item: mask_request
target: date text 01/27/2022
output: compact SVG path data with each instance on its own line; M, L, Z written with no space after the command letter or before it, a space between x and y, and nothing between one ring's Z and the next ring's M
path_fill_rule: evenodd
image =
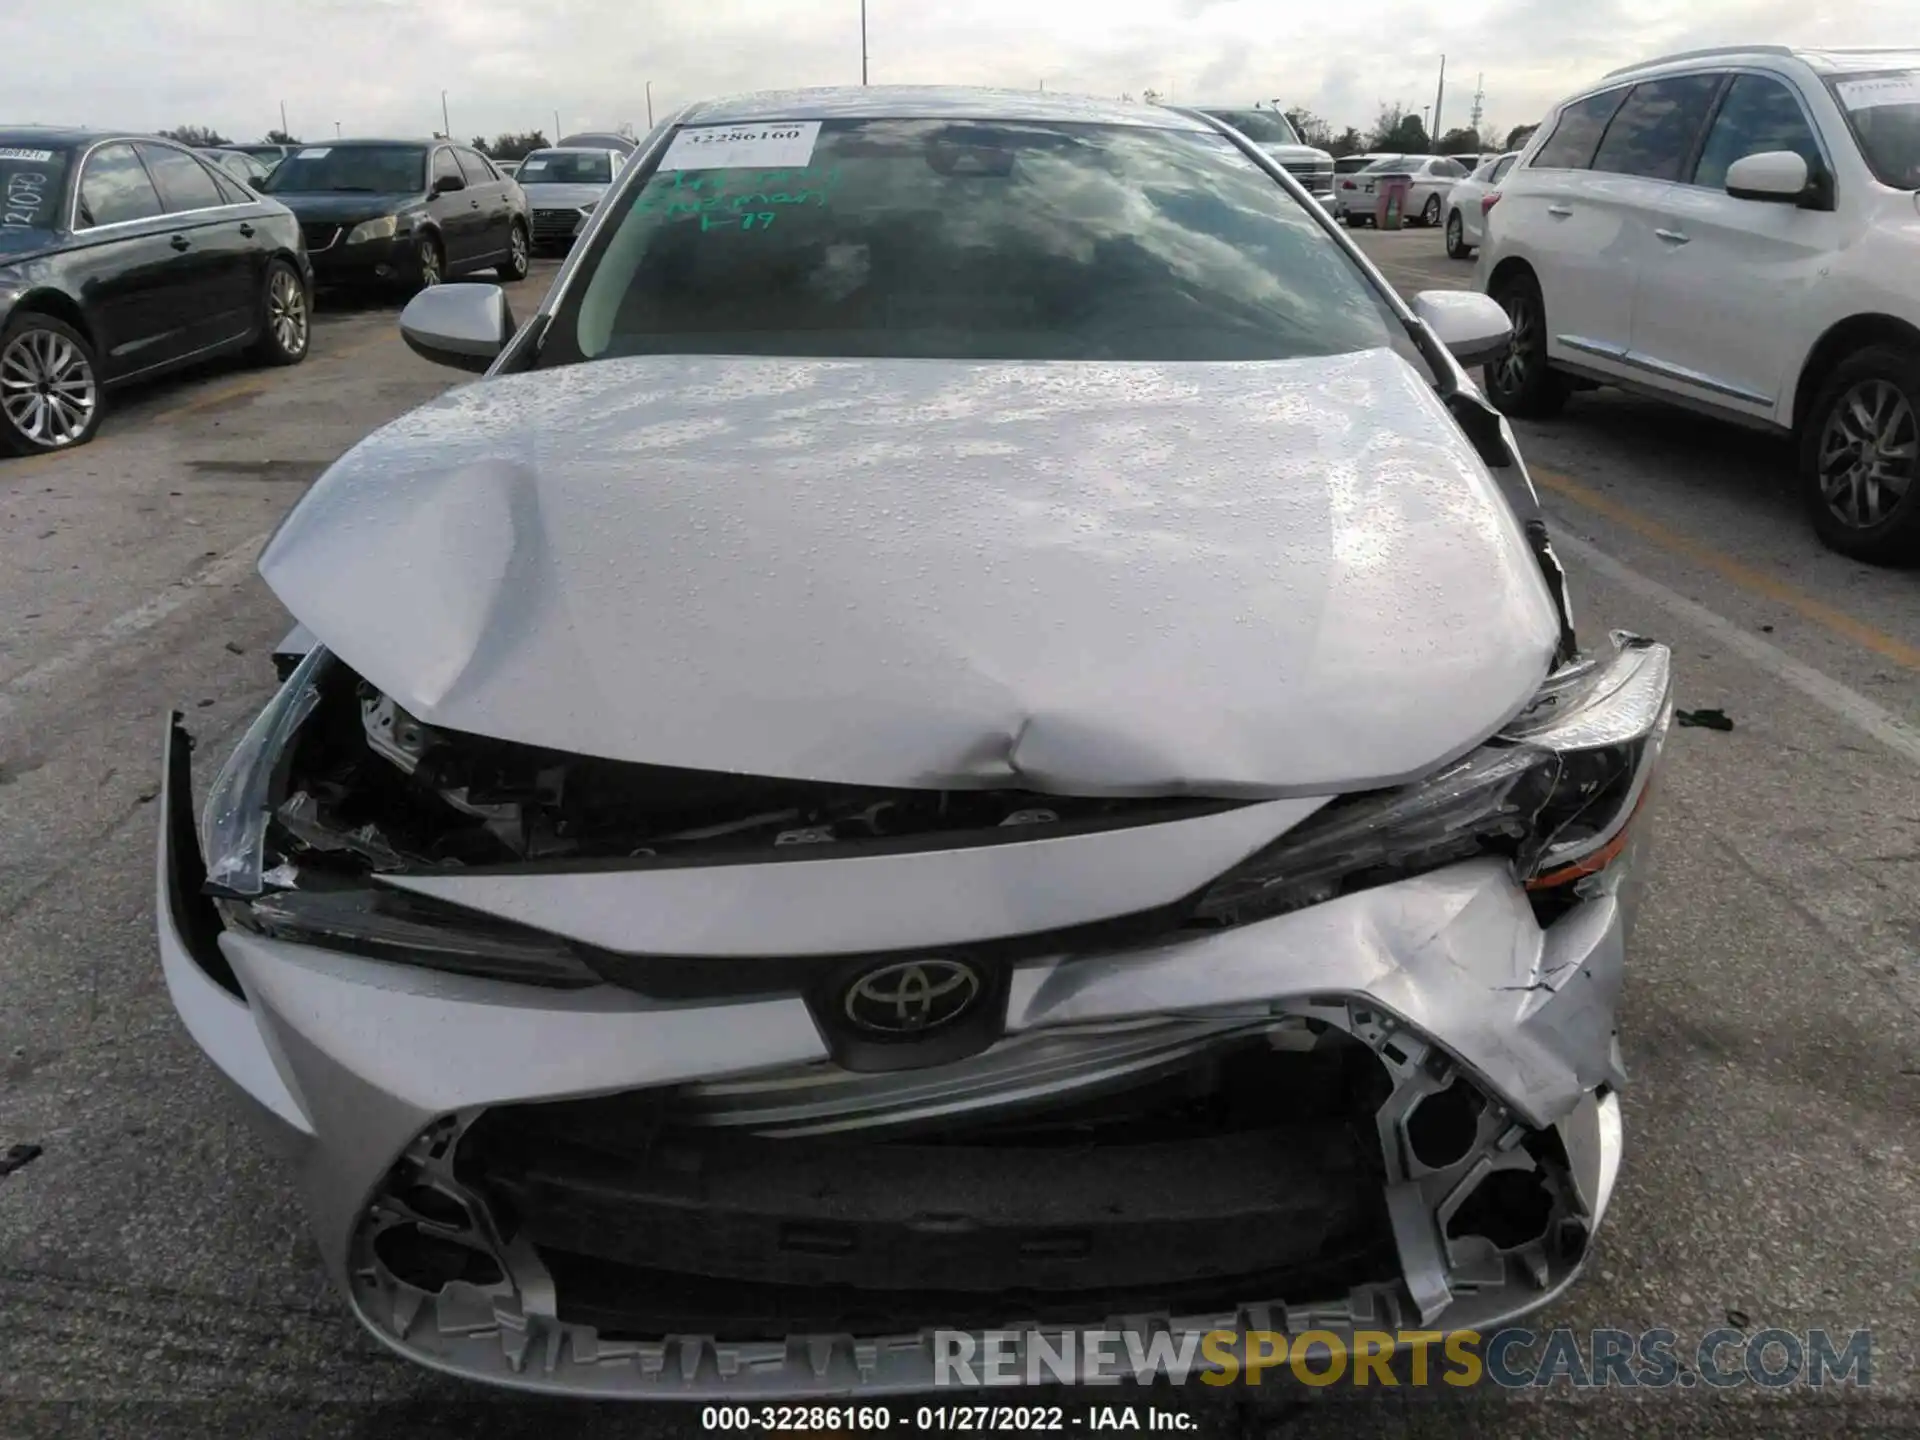
M1192 1415L1168 1408L1119 1404L1085 1406L956 1404L918 1405L912 1411L877 1402L857 1405L812 1404L704 1406L701 1412L701 1430L764 1433L825 1430L846 1433L881 1433L895 1428L910 1433L1002 1433L1087 1432L1120 1430L1186 1432L1197 1428Z

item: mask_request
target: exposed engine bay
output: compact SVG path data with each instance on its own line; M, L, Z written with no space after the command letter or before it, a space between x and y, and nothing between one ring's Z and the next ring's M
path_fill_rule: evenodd
M1218 807L1219 802L1060 797L1021 790L912 790L807 782L599 759L428 726L335 660L320 678L320 698L290 751L272 818L286 860L350 873L546 861L669 857L938 835L1127 818L1143 822Z

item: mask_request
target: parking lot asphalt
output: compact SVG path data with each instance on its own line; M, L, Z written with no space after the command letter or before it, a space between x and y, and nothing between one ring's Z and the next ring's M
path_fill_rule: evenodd
M1361 1396L1362 1409L1298 1389L1234 1402L1195 1386L1156 1403L1193 1412L1203 1433L1633 1434L1884 1433L1920 1427L1920 756L1920 575L1869 569L1821 549L1798 510L1787 444L1606 391L1578 396L1560 420L1517 427L1570 570L1581 628L1628 627L1674 645L1680 707L1724 709L1735 728L1673 730L1623 1020L1627 1162L1587 1277L1538 1324L1676 1330L1685 1347L1716 1327L1872 1330L1871 1386L1845 1390L1671 1389ZM318 316L311 359L290 371L214 367L126 397L85 450L0 465L0 1082L0 1146L38 1144L39 1158L0 1179L0 1434L381 1434L687 1433L695 1419L511 1403L394 1361L359 1331L325 1284L279 1161L258 1144L172 1015L151 941L155 809L163 712L178 705L199 737L199 787L273 687L268 651L289 622L251 568L261 543L307 482L369 430L458 382L404 350L390 305L330 306ZM1470 284L1471 264L1446 260L1437 231L1358 236L1400 291ZM524 313L553 274L547 263L513 292Z

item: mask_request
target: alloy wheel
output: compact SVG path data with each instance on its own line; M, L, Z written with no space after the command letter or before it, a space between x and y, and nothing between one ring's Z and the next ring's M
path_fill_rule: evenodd
M528 242L525 233L516 224L511 231L511 264L516 274L524 276L529 269Z
M97 403L97 386L90 361L67 337L52 330L31 328L21 331L0 355L0 408L14 427L32 443L48 448L72 444L86 433Z
M1823 498L1833 515L1850 528L1868 529L1885 521L1908 493L1920 454L1920 420L1912 403L1897 385L1883 378L1863 379L1844 393L1828 413L1818 449L1818 477Z
M1536 330L1535 309L1526 293L1514 291L1502 298L1512 326L1512 336L1507 350L1494 365L1494 382L1500 390L1513 395L1523 388L1529 376L1531 365L1530 352Z
M441 283L441 262L438 247L429 241L422 244L419 257L420 277L422 288L434 287Z
M1429 199L1423 210L1423 223L1430 228L1439 224L1440 216L1440 204L1438 196L1434 196Z
M1463 239L1463 223L1459 214L1456 212L1449 216L1447 224L1446 243L1450 255L1457 255L1464 248Z
M268 294L268 317L274 340L284 354L294 357L303 354L308 343L309 323L305 297L296 276L284 269L276 269L270 282Z

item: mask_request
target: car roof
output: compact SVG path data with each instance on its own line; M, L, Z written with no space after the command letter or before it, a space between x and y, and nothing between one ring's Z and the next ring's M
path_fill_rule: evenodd
M1799 47L1770 44L1754 44L1702 48L1660 56L1606 73L1607 82L1623 76L1708 61L1730 63L1787 59L1798 61L1825 75L1869 70L1920 67L1920 50L1913 47L1851 47L1829 48Z
M726 124L776 120L884 119L971 119L1092 123L1169 130L1202 130L1202 123L1170 107L1044 92L975 87L867 86L764 91L697 103L678 115L678 124Z
M119 131L53 126L0 127L0 146L23 148L33 147L76 148L113 140L149 140L178 144L167 137L150 134L143 135Z
M622 153L611 147L578 145L540 147L529 152L527 158L533 155L564 154L588 154L603 155L611 153Z

